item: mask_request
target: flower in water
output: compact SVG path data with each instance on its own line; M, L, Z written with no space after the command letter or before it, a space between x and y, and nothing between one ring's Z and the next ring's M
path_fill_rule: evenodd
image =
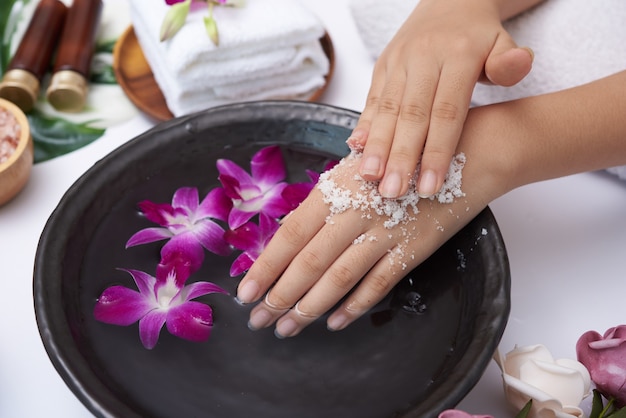
M279 223L274 219L265 214L259 215L259 225L252 222L248 222L234 230L228 230L225 234L226 241L236 248L243 251L235 260L231 266L230 275L234 277L248 270L256 260L279 227Z
M626 406L626 325L620 325L609 329L602 335L595 331L588 331L579 338L576 348L578 360L588 368L591 378L599 392L609 399L614 399L617 405L622 407Z
M162 240L169 239L160 252L163 259L167 259L172 252L187 252L189 257L195 256L200 258L199 263L203 261L203 247L212 252L221 255L228 255L232 250L223 237L224 229L212 219L225 221L232 204L222 188L216 188L210 191L201 203L199 202L198 189L186 187L177 190L174 195L171 204L158 204L147 200L139 203L139 208L150 221L157 223L161 227L152 227L143 229L134 234L127 242L126 247L130 247Z
M225 159L219 159L216 164L220 174L219 179L227 196L232 199L233 207L228 217L228 224L231 229L239 228L257 214L264 213L274 218L279 218L291 210L291 205L282 195L283 191L288 185L284 182L286 175L286 169L279 146L269 146L258 151L251 160L251 175L233 161Z
M200 281L185 286L181 284L187 280L186 274L189 270L181 267L180 263L174 262L167 268L157 269L156 278L144 272L136 270L126 270L133 278L139 291L119 285L109 287L101 294L94 308L95 320L114 325L127 326L139 321L139 331L141 342L145 348L152 349L157 343L161 329L165 323L170 333L180 338L196 342L206 341L209 337L213 323L212 310L210 306L192 299L211 293L228 293L213 283Z
M502 371L506 398L514 407L520 410L532 399L532 403L528 417L583 417L583 412L579 406L583 398L590 394L590 386L591 382L589 373L583 365L574 359L554 359L546 347L542 345L517 347L504 356L498 355L498 364Z

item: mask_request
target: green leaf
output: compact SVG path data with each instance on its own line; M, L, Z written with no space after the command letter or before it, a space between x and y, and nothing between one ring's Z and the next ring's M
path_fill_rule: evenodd
M37 110L35 110L27 114L35 147L35 163L42 162L78 149L94 141L102 136L105 130L91 127L86 123L78 124L73 123L60 118L47 117Z
M213 17L214 16L206 16L208 17L204 17L204 23L206 31L209 37L213 43L217 46L219 45L219 35L218 30L217 23Z
M624 407L610 414L607 418L626 418L626 407Z
M603 401L603 399L601 395L598 391L594 389L593 392L593 396L592 409L589 418L600 418L601 415L604 408Z
M18 0L1 0L0 3L0 75L4 73L10 61L11 40L15 31L15 25L18 19L16 17L16 11L22 8L28 1Z
M160 41L162 42L171 38L181 29L185 22L190 8L191 0L186 0L186 1L174 4L169 9L163 20L160 32Z
M532 405L532 399L530 399L525 405L519 413L517 414L515 418L527 418L531 409Z

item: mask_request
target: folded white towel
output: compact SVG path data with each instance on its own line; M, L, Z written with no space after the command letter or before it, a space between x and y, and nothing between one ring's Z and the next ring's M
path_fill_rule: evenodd
M561 90L583 84L626 69L626 2L622 0L547 0L536 7L505 22L504 26L519 45L531 47L536 52L532 71L524 80L512 87L491 86L480 84L476 86L472 99L473 105L482 105ZM351 0L351 11L365 45L374 57L378 57L418 1L414 0L389 0L382 2L375 0ZM626 179L626 168L610 170L614 174L620 172Z
M214 15L218 23L220 44L217 48L208 38L202 21L207 12L203 10L190 13L184 26L173 38L165 42L159 41L160 26L168 9L164 1L146 0L130 0L131 17L137 38L172 113L177 116L217 105L239 101L286 98L307 98L325 83L325 76L329 70L329 62L318 40L324 35L324 28L318 18L298 3L291 0L248 0L244 8L214 7Z

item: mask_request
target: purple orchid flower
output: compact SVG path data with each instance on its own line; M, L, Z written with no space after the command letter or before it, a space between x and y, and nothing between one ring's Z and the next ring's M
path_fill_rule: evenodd
M204 257L203 248L220 255L229 255L232 249L223 238L224 229L212 219L225 221L232 205L231 201L226 195L222 188L214 188L200 203L197 188L179 188L174 194L171 204L158 204L147 200L139 203L139 208L149 220L162 226L143 229L134 234L127 243L125 248L166 239L170 239L163 247L161 251L161 259L167 259L179 252L183 252L196 263L201 264Z
M290 211L297 208L311 192L319 180L320 173L307 169L305 171L310 180L309 182L305 182L290 184L286 186L282 193L282 197L290 206ZM331 169L340 162L337 160L332 160L325 165L324 172Z
M231 266L230 275L234 277L248 270L256 260L269 242L279 227L279 223L274 219L263 213L259 215L259 225L252 222L248 222L234 230L228 230L225 234L226 241L236 248L243 251L235 260Z
M140 340L145 348L152 349L157 343L161 329L165 323L170 333L180 338L196 342L205 341L209 338L213 322L212 308L205 304L191 300L210 293L228 293L213 283L200 281L184 286L180 284L186 282L189 270L182 267L181 263L172 262L169 269L163 268L157 270L156 278L144 272L136 270L124 270L133 277L139 292L121 285L112 286L104 290L95 305L94 312L95 320L114 325L127 326L139 321Z
M286 175L286 169L279 146L269 146L258 151L251 160L251 175L234 162L226 159L219 159L216 164L220 174L219 179L227 196L232 199L233 207L228 217L228 224L231 229L237 229L257 214L264 213L274 218L279 218L291 210L291 205L283 198L282 193L288 184L284 182Z

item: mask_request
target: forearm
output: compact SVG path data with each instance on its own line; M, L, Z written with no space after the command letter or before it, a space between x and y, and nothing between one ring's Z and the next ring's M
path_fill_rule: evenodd
M558 92L472 109L466 122L460 148L468 151L468 169L473 157L477 161L473 178L484 177L481 173L493 173L479 181L494 181L482 186L491 192L484 198L488 201L519 186L538 181L626 164L626 75L626 71L582 86Z

